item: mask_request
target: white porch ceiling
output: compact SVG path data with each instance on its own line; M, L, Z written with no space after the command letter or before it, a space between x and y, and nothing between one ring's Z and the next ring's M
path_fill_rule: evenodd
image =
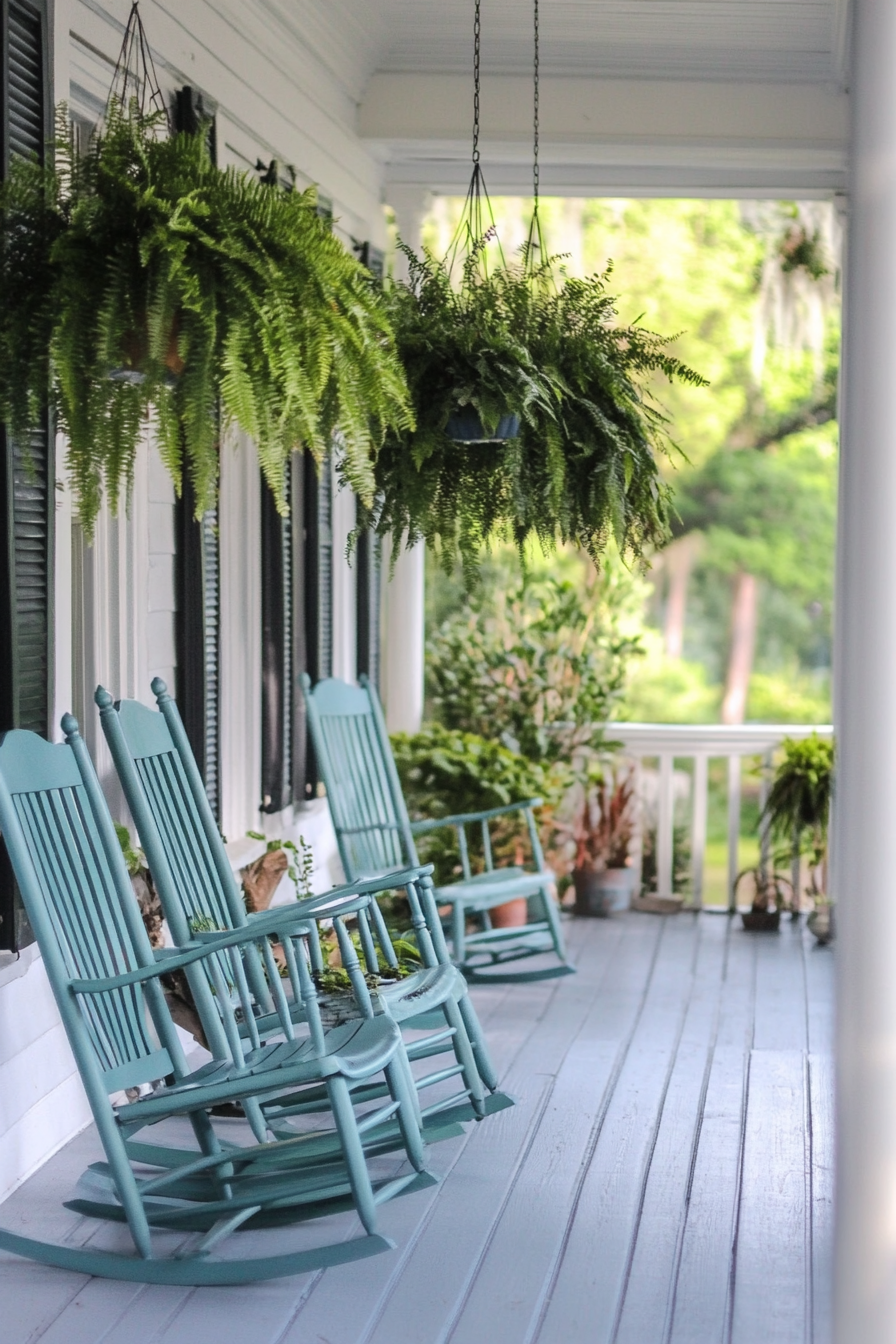
M645 194L826 195L845 190L848 129L848 0L541 0L542 181L545 192L576 194ZM470 171L472 0L263 0L321 57L358 106L358 131L384 163L387 184L416 185L439 191L463 191ZM491 192L526 193L530 188L532 0L482 0L483 160Z

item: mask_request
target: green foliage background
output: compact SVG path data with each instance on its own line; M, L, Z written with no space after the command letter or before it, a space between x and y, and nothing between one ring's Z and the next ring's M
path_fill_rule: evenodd
M673 531L700 533L701 544L690 580L683 659L669 660L663 654L664 579L660 562L645 593L640 634L645 656L631 664L619 717L637 720L718 721L728 648L732 575L741 564L758 575L760 591L756 658L747 709L748 719L787 722L829 722L838 439L835 418L840 318L835 256L824 258L831 275L821 281L830 296L821 360L809 349L784 348L769 331L761 375L754 376L754 352L764 269L794 225L796 207L787 204L678 200L543 200L540 208L549 248L562 248L571 210L575 215L580 248L567 261L574 273L601 271L612 258L619 321L679 334L669 350L709 379L708 389L658 379L650 389L669 418L670 433L686 460L663 465L664 476L673 487ZM494 202L499 232L506 245L520 217L527 220L531 202L507 199ZM451 606L451 586L431 575L427 590L433 622L443 620ZM434 216L426 238L434 248L453 221L451 201L441 225Z

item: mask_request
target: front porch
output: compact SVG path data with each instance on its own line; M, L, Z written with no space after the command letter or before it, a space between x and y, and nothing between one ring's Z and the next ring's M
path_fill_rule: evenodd
M383 1206L380 1229L398 1244L393 1253L317 1274L240 1289L175 1289L87 1279L0 1254L3 1344L245 1344L580 1344L825 1344L829 1340L833 1173L832 1076L833 953L788 919L777 936L746 934L735 917L686 913L669 918L635 914L567 924L576 976L524 986L475 988L474 996L505 1084L519 1104L431 1151L431 1169L444 1179L439 1187ZM34 1236L50 1235L84 1243L99 1225L59 1209L87 1163L102 1155L89 1128L37 1172L4 1206L4 1225Z

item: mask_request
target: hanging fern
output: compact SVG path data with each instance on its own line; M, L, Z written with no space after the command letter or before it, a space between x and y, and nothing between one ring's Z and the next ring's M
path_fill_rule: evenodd
M649 387L656 374L702 387L706 380L668 353L669 340L636 326L617 327L615 305L605 286L609 273L555 284L552 261L533 269L526 261L486 272L475 247L467 258L460 287L452 285L449 266L404 248L410 280L385 287L385 298L411 392L416 427L388 431L376 462L376 503L362 521L413 543L424 537L449 570L459 553L472 584L483 545L497 535L512 537L521 551L531 536L550 549L558 539L578 544L597 562L611 534L623 555L639 558L646 547L667 540L670 493L659 472L657 456L670 450L665 418ZM462 407L474 407L488 433L508 411L520 416L519 436L502 443L466 444L451 440L444 430L451 413Z
M68 464L82 523L90 535L105 491L113 507L132 477L136 447L148 414L155 413L163 458L180 490L184 468L194 485L198 515L215 500L221 428L235 423L255 440L263 473L283 512L286 462L293 450L306 449L320 462L338 430L346 478L368 504L374 491L373 458L386 432L405 435L414 427L405 380L381 298L369 277L317 215L314 191L285 192L211 161L203 134L160 135L160 119L111 104L104 128L83 156L73 154L64 108L60 113L54 167L16 159L0 192L0 416L21 434L50 398L69 443Z

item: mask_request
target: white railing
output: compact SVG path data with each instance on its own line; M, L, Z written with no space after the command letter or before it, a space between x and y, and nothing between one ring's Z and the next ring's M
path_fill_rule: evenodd
M760 756L768 766L776 749L785 737L805 738L814 732L829 739L833 733L831 725L676 725L629 723L611 723L606 730L607 739L621 744L640 769L647 760L657 761L656 838L657 895L671 897L673 892L675 761L693 760L691 783L691 904L697 908L703 907L705 854L707 841L709 760L722 758L727 761L727 908L734 911L741 817L742 758ZM770 841L765 827L760 832L760 851L763 867L770 861ZM767 795L769 770L761 771L760 811ZM795 889L798 889L799 873L797 864Z

